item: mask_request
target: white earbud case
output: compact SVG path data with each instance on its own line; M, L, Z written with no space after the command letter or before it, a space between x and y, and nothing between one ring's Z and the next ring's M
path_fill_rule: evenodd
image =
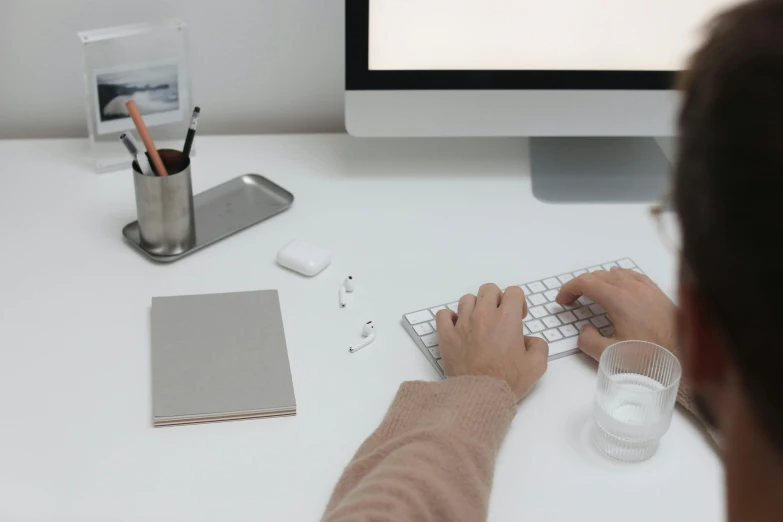
M332 258L332 253L328 250L303 240L296 240L283 247L278 253L277 258L277 262L282 266L307 276L315 276L330 265Z

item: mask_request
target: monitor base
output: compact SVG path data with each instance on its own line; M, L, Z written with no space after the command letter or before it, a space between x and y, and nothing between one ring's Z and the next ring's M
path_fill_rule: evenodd
M539 200L554 203L577 202L595 203L604 202L650 202L659 200L669 188L671 165L666 155L655 138L530 138L530 148L533 195Z

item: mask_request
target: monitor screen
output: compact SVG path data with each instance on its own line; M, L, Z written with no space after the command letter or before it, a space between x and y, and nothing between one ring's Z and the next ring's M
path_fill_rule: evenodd
M689 55L698 44L708 21L718 12L740 2L733 0L369 0L369 70L382 71L409 70L498 71L675 71L683 69Z

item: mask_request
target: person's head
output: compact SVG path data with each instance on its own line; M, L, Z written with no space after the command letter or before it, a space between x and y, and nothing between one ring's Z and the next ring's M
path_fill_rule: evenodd
M694 56L682 83L684 103L679 119L680 138L673 199L682 225L681 330L686 374L710 409L720 429L731 432L730 401L741 401L767 441L783 457L783 328L783 118L783 0L756 0L719 15L710 25L707 40Z

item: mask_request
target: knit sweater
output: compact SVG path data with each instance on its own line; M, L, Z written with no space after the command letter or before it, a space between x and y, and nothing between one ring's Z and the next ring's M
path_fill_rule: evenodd
M505 382L488 377L463 376L438 382L407 382L402 384L381 425L362 445L346 468L334 491L323 518L323 522L348 522L391 521L400 522L465 521L476 522L486 520L496 455L517 410L515 397ZM687 392L681 390L679 400L690 411L694 411Z

